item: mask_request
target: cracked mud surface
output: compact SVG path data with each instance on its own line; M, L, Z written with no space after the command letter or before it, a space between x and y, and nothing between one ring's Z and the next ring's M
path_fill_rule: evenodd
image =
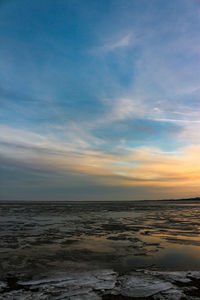
M8 287L12 286L16 293L22 289L25 294L30 293L29 287L20 286L20 281L39 280L43 277L48 279L53 275L61 272L75 274L74 272L93 272L93 270L112 269L121 278L121 273L128 274L134 270L141 268L154 272L163 271L167 272L172 271L200 271L200 258L199 253L200 239L199 235L200 223L200 205L198 201L187 202L183 201L141 201L139 202L114 202L93 203L89 202L79 203L14 203L0 203L0 210L0 287L1 293L9 293ZM192 287L186 286L182 296L192 299L200 294L193 278ZM128 299L126 294L117 295L106 293L98 292L96 297L103 297L103 299ZM76 298L80 299L97 299L95 298ZM163 299L176 299L174 298L165 298L162 294Z
M33 299L37 300L44 299L62 299L77 300L83 299L104 300L137 299L160 300L158 299L179 300L186 300L199 299L200 295L200 272L164 272L141 270L136 271L123 275L113 271L114 270L99 270L76 272L69 272L55 275L51 277L35 280L23 281L18 280L14 277L7 279L7 282L0 282L0 299L5 300L16 299L14 300L29 299Z

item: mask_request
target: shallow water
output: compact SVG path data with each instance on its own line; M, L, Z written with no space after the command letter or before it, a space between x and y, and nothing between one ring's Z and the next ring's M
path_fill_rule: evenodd
M0 276L4 277L9 273L25 273L31 276L65 270L89 269L109 267L117 271L124 272L139 268L149 268L161 270L200 270L200 205L198 201L170 201L109 202L88 202L64 203L58 202L42 203L38 202L34 203L0 203Z

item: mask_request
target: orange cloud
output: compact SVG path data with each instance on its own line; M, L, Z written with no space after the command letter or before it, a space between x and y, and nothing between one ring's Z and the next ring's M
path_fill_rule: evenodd
M113 186L140 186L170 188L181 187L181 189L192 188L197 189L200 184L200 145L181 148L176 152L164 152L158 148L143 147L133 148L124 148L125 151L117 154L110 154L109 152L93 149L89 146L82 148L74 142L68 143L59 140L55 140L35 134L17 130L17 138L15 132L9 131L9 140L14 140L11 146L6 139L4 142L4 146L1 150L1 156L18 162L23 165L31 166L33 168L47 170L54 170L58 172L72 172L89 176L91 181Z

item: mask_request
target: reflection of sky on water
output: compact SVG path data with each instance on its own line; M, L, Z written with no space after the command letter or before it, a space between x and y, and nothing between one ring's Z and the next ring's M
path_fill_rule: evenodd
M0 205L0 224L1 228L0 235L0 272L6 272L14 268L22 270L34 268L39 271L45 267L48 271L52 268L66 268L74 264L86 267L111 267L118 270L130 270L136 267L152 266L159 269L180 270L195 270L200 268L199 248L200 244L199 232L200 222L200 205L195 203L183 204L172 202L148 202L132 203L128 202L112 203L98 203L54 204L23 205Z
M133 265L140 267L155 266L160 269L169 270L191 270L189 269L195 270L199 270L200 268L200 264L199 247L195 246L178 246L174 247L170 245L169 246L169 247L162 250L158 253L155 255L147 257L131 257L127 258L124 262L124 265L125 269Z

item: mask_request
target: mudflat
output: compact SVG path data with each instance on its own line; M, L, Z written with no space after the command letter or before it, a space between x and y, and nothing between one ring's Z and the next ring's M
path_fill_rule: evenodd
M71 297L87 297L82 299L95 299L99 297L105 299L126 299L113 297L154 297L167 290L177 290L174 286L175 282L178 286L178 292L175 297L198 297L197 284L200 277L200 258L199 254L200 248L199 230L200 226L200 202L196 200L186 201L170 200L168 201L148 201L92 202L0 202L0 209L0 282L1 299L13 299L18 296L22 298L22 294L33 299L55 299L52 297L63 297L63 289L55 296L55 284L69 286L69 277L73 279L79 278L80 286L76 282L76 290L84 285L85 292L69 293L65 290L65 298L54 298L57 299L76 299ZM144 285L159 286L163 288L153 289L153 293L141 295L140 291L131 293L126 291L120 294L119 290L124 291L124 283L127 291L127 282L131 282L129 289L139 280L145 292ZM91 289L91 282L85 286L80 279L84 280L98 277L104 287L96 289L94 283ZM47 285L52 285L52 281L54 286L50 294L44 291ZM187 287L194 289L192 293L184 294ZM43 289L42 295L38 296L40 290ZM179 288L184 285L184 291ZM108 289L104 288L107 283Z

